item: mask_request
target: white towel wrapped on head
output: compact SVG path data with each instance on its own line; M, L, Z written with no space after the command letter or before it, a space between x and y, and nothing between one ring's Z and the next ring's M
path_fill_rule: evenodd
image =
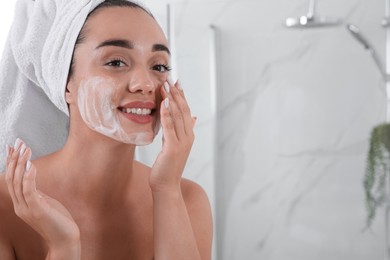
M88 14L99 4L105 0L17 0L13 23L10 30L1 61L0 66L0 171L5 170L6 150L5 144L13 145L17 137L23 139L31 147L34 157L39 157L54 151L62 147L66 140L68 132L68 110L64 95L70 65L75 42Z

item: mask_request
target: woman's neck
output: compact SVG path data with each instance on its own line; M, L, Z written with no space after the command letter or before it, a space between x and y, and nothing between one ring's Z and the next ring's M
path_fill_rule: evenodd
M64 148L53 155L60 174L52 178L56 179L59 185L75 198L79 200L80 206L88 205L88 208L99 210L103 210L106 206L120 204L123 199L127 197L125 195L129 190L133 177L133 171L135 146L120 143L104 137L98 140L93 140L73 138L69 138Z

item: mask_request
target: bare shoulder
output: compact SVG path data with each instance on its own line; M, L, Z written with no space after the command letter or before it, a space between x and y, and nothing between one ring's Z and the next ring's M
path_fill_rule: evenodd
M181 184L182 193L183 197L191 223L195 237L197 241L199 252L201 252L202 259L211 259L212 246L213 234L213 229L212 214L210 205L208 197L206 193L202 187L198 184L190 180L183 178Z
M204 209L210 211L210 204L206 193L202 187L198 184L193 181L183 178L182 179L181 184L181 188L182 194L186 204L187 208L195 208L204 207ZM151 171L150 167L138 161L135 161L134 165L135 167L135 171L140 175L139 181L143 182L147 182L149 178Z
M181 179L181 190L182 196L191 224L197 243L199 250L201 253L202 259L211 259L211 254L213 235L213 225L211 208L207 194L201 186L195 182L184 178ZM137 161L134 165L138 177L138 183L143 183L144 187L148 185L149 177L151 172L151 168ZM149 192L151 192L149 188Z
M210 203L207 195L204 189L198 184L190 180L183 178L181 182L181 187L183 199L186 205L187 210L192 222L200 221L199 225L205 225L203 226L212 230L212 216Z
M204 209L210 211L210 204L206 193L200 185L193 181L183 178L182 177L181 185L181 189L184 201L185 201L187 208L195 208L204 207ZM150 175L151 169L150 167L137 161L135 163L136 170L142 177L140 178L142 182L148 181Z
M9 195L7 187L4 173L0 173L0 220L1 218L0 227L0 259L11 260L15 259L13 248L10 241L11 230L7 227L11 226L13 220L15 216L13 209L12 201Z
M182 177L181 186L182 194L185 201L187 207L198 207L202 206L206 208L210 206L209 201L207 195L205 191L200 185L193 181L183 178Z

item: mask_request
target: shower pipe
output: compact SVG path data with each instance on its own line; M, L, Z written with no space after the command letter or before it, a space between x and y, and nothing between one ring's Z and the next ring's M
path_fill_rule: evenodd
M353 24L347 24L347 28L354 38L363 45L365 49L369 52L375 63L383 79L383 80L388 81L389 78L387 72L386 74L386 69L383 65L376 51L373 46L366 38L361 32L359 28Z
M365 49L369 52L374 61L374 62L378 69L385 83L386 87L387 104L386 117L386 122L390 122L390 0L385 0L385 16L381 22L382 26L385 28L386 36L385 52L386 50L384 66L381 60L377 54L377 52L371 43L367 39L356 25L352 24L347 24L346 27L348 31L352 34L355 39L363 45Z
M352 24L346 24L347 29L354 37L357 41L361 43L370 54L381 75L386 87L386 99L387 103L386 108L386 122L390 124L390 0L385 0L385 15L381 22L382 25L385 29L386 36L385 53L386 51L384 66L375 49L361 32L359 28ZM317 0L309 0L309 9L307 14L299 17L290 17L285 20L285 26L288 28L296 28L300 29L336 26L341 24L342 20L338 18L330 17L323 17L321 16L317 17L315 12ZM390 199L385 206L385 240L384 255L386 260L390 260L390 250L389 246L390 238L390 219ZM390 176L388 176L386 186L387 197L390 197Z
M352 24L347 24L347 29L351 32L355 39L361 43L364 47L369 52L381 74L386 86L386 99L387 103L386 108L386 122L390 124L390 0L385 0L385 15L381 22L382 25L385 29L386 38L385 47L385 61L383 66L373 46L369 42L363 35L360 31L358 27ZM390 214L390 200L387 200L385 207L385 239L384 254L385 260L390 260L390 250L389 246L390 238L390 224L389 220ZM387 176L386 189L386 195L388 199L390 196L390 176Z

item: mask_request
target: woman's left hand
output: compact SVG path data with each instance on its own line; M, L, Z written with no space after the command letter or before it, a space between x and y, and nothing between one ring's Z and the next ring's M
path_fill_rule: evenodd
M160 108L163 137L163 143L162 150L159 154L152 168L150 179L150 186L153 191L180 191L180 185L182 174L194 140L194 133L193 129L197 118L191 117L191 112L185 97L183 91L178 82L174 85L172 85L167 81L161 90L164 100L161 104L161 110Z

